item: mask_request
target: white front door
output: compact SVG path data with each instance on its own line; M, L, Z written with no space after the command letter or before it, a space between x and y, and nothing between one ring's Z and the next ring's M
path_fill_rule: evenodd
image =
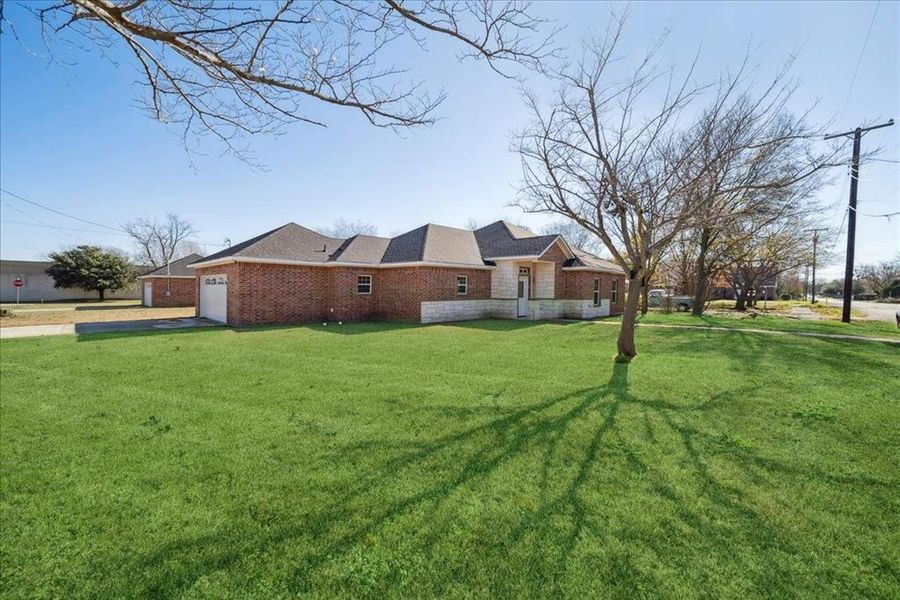
M529 276L519 276L518 280L517 295L517 317L527 317L528 313L529 283Z
M199 316L224 323L227 323L227 275L204 275L200 277L200 289Z
M152 282L145 282L143 286L143 304L148 307L152 307Z

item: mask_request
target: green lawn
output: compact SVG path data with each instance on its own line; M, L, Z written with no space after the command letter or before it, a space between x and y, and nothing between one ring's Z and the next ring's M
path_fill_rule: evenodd
M376 324L232 330L218 328L136 334L24 339L0 342L0 559L2 596L13 597L433 597L439 595L462 597L897 597L900 592L900 434L898 398L899 347L883 343L668 329L638 329L639 357L629 365L612 366L616 328L591 323L547 324L490 321L431 327Z
M667 314L657 311L652 311L638 318L643 323L724 327L736 329L756 329L790 331L860 336L865 337L900 338L900 332L895 323L874 320L852 319L850 323L844 323L838 320L821 319L817 320L805 320L773 315L759 315L755 317L740 313L724 314L711 314L695 317L687 313L673 313Z

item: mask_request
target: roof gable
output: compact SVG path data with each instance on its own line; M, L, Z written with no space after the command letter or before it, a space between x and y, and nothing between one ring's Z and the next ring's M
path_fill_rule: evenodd
M524 256L539 256L560 236L554 235L536 235L515 225L512 231L506 221L497 221L473 232L483 259ZM523 231L528 236L524 237L516 237L516 235L523 235Z

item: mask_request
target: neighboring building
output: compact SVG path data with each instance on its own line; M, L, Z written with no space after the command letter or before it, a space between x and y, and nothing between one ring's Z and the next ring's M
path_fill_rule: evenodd
M202 259L200 254L191 254L146 274L138 278L141 292L141 300L143 305L149 307L180 307L195 306L197 292L196 273L187 266Z
M334 239L293 223L288 224L193 263L198 278L198 315L233 325L316 321L405 320L427 323L482 318L591 318L621 313L624 303L624 272L615 264L570 247L560 235L538 235L502 220L474 231L429 224L392 238L359 235L346 239Z
M53 278L45 272L53 263L49 261L34 261L0 260L0 302L13 304L16 300L16 289L13 283L16 278L20 278L25 282L20 291L20 302L51 302L67 300L95 300L99 297L96 291L86 290L79 288L55 288ZM140 289L136 285L131 288L115 291L107 291L105 299L140 299Z

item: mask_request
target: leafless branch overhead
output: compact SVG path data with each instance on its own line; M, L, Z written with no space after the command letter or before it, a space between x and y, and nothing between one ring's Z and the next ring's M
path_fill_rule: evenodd
M47 39L69 32L80 35L103 50L118 42L129 50L139 68L146 104L154 119L183 126L186 143L189 135L212 134L238 155L241 149L234 144L247 134L281 131L284 125L295 121L324 126L322 114L311 109L312 104L330 105L358 110L373 126L401 129L432 124L445 93L427 91L421 82L410 79L406 68L392 64L389 52L399 56L403 40L424 46L429 36L446 36L460 43L462 55L483 59L499 72L507 74L504 65L514 63L535 67L554 54L552 42L554 31L545 20L532 16L528 3L479 1L454 2L385 0L381 2L283 0L267 2L244 0L61 0L45 5L22 4L38 18Z

